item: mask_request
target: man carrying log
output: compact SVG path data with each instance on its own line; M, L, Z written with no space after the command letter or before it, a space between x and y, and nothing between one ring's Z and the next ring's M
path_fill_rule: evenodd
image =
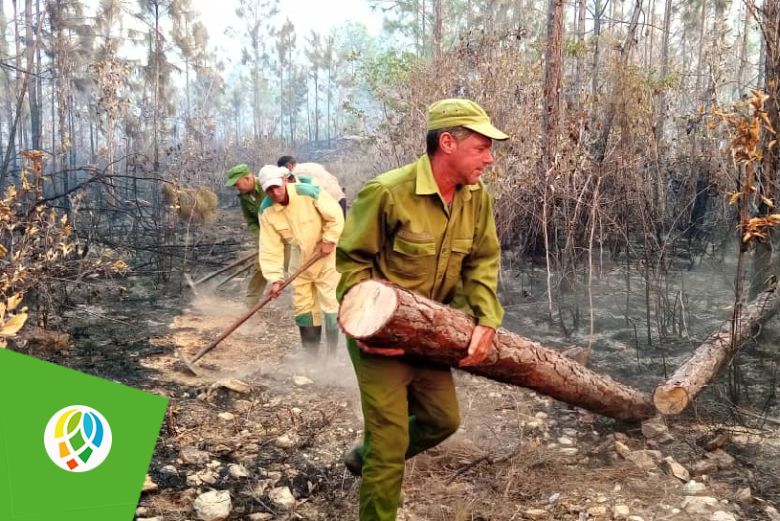
M496 294L500 253L491 198L480 178L485 167L493 163L492 140L508 140L508 136L493 126L486 112L472 100L445 99L431 105L428 112L427 153L413 163L378 176L363 187L351 206L337 251L337 268L342 274L338 290L340 300L353 285L370 278L385 279L418 294L466 310L476 321L466 357L460 361L461 366L479 364L489 355L494 334L504 315ZM399 347L370 345L348 338L348 347L360 388L365 425L363 445L353 449L344 459L348 470L362 477L359 500L360 521L395 521L399 503L405 460L440 443L457 430L460 419L451 369L407 359Z
M247 164L238 164L229 169L226 186L232 186L236 188L243 216L249 232L257 239L260 229L258 212L265 195L258 181L251 173ZM248 285L245 297L246 305L251 308L261 297L267 284L259 265L259 260L254 269Z
M340 278L335 266L335 247L343 229L344 219L340 208L327 192L310 183L286 183L287 169L268 164L259 171L259 182L269 201L261 205L260 216L260 264L264 277L272 283L270 292L274 298L279 296L284 278L285 245L291 245L290 269L294 270L317 252L325 256L292 281L295 321L299 328L305 353L311 356L315 355L319 348L322 328L319 321L319 310L323 315L322 320L325 324L328 353L333 356L338 345L339 331L337 322L338 304L336 297L336 286Z

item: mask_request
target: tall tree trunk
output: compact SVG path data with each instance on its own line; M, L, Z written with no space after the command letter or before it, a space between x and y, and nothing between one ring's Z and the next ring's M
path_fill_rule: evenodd
M39 102L37 92L37 79L31 78L27 82L30 117L31 143L33 149L37 150L41 150L41 118ZM35 38L33 30L34 25L33 8L33 4L32 0L25 0L25 33L26 69L28 77L35 73L36 65L36 51Z
M577 107L580 105L583 91L582 86L583 66L584 62L583 58L584 54L583 50L585 46L585 26L587 7L587 0L577 0L577 11L576 36L579 49L576 57L575 76L574 82L575 86Z
M706 43L706 32L707 6L707 0L701 0L701 16L700 23L699 46L696 73L696 79L695 96L700 97L702 94L702 87L706 68L704 66L704 62Z
M443 19L442 8L443 0L433 0L434 21L433 24L433 55L435 59L439 59L442 55L443 23Z
M765 83L763 87L768 97L765 106L770 123L776 132L780 129L780 110L778 96L780 96L780 2L767 0L761 14L762 36L765 40ZM777 146L768 147L769 142L777 138L765 132L762 138L762 147L765 151L763 155L760 172L761 183L756 187L759 203L758 214L764 216L774 210L764 203L764 198L776 200L775 186L777 169L780 164L780 156ZM750 281L749 296L753 298L761 292L767 285L771 275L776 274L777 269L771 265L772 240L756 244ZM775 234L770 229L770 234Z
M660 77L661 81L665 81L669 73L669 51L670 31L672 8L672 0L666 0L665 3L663 21L663 30L661 56L661 66ZM661 145L665 134L664 129L667 117L667 98L666 89L662 87L659 92L658 99L657 117L655 127L655 140L657 144Z
M560 99L562 63L563 17L563 0L549 0L547 20L547 38L545 72L544 89L544 99L545 107L542 116L543 134L542 157L542 173L547 172L552 165L556 152L559 129Z
M749 22L750 16L747 6L745 6L743 14L742 27L741 31L742 31L738 56L736 87L735 91L732 93L732 97L736 99L744 93L745 87L745 68L748 57L747 56L748 42L749 40L748 35L750 31L750 26Z

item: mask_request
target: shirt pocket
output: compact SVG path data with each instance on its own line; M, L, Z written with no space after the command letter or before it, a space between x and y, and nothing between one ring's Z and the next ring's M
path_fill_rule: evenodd
M448 263L447 272L447 278L449 279L458 278L460 275L464 258L471 252L473 241L472 236L467 238L460 238L453 239L451 247L451 252Z
M388 268L406 279L413 280L423 279L432 274L436 257L436 242L433 240L413 240L396 234L393 241L393 246L392 253L388 259Z

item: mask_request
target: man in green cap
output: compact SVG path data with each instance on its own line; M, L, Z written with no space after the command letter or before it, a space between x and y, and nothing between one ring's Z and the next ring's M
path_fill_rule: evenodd
M240 205L248 230L255 238L259 240L259 219L258 212L265 195L258 181L251 173L247 164L238 164L228 170L228 178L225 186L233 186L237 189ZM263 294L267 282L257 264L250 279L245 298L247 306L253 306Z
M337 293L339 300L353 285L370 278L384 279L436 301L460 307L475 317L476 324L463 365L479 365L490 353L495 332L503 317L503 309L496 296L500 253L491 198L480 178L485 167L493 163L492 140L508 140L508 136L493 126L486 112L472 100L448 99L431 104L428 114L427 153L413 163L378 176L364 185L351 207L337 250L337 268L342 274ZM362 476L359 498L360 521L392 521L397 517L405 460L441 442L457 430L460 420L451 369L405 358L403 346L371 346L350 338L347 345L360 388L364 420L364 441L344 458L349 471Z

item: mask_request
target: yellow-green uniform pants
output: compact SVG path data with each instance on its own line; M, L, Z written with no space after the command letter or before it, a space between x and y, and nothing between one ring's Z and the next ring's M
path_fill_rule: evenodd
M400 498L404 469L404 461L427 449L437 445L457 430L460 422L458 404L451 369L418 365L404 358L367 354L359 349L352 338L348 338L347 346L359 383L364 421L363 465L359 496L359 521L395 521Z
M336 321L339 306L336 296L336 287L340 279L340 275L335 268L335 263L333 259L326 258L300 274L292 283L293 298L295 321L298 326L318 326L324 321L327 328L337 328ZM323 317L319 316L321 310Z

